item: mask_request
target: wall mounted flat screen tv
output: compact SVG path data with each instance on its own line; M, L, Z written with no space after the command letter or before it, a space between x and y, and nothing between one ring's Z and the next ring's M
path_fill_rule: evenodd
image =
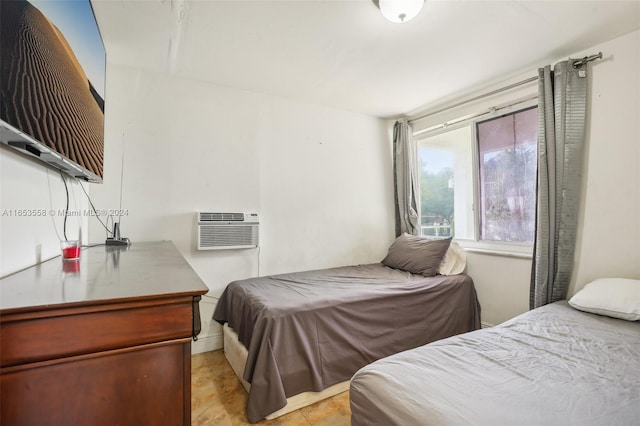
M104 147L104 99L106 54L90 0L0 0L0 142L51 165L74 177L92 182L102 182Z

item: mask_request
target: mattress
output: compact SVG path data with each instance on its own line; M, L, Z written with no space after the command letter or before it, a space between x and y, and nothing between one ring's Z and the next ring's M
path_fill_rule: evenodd
M349 380L331 386L319 392L304 392L290 397L286 399L286 405L282 408L264 417L267 419L274 419L281 416L343 392L349 391ZM247 392L250 392L250 384L242 377L246 364L248 352L246 348L239 342L237 332L236 334L226 323L223 328L224 340L224 353L226 358Z
M382 359L359 370L352 379L350 390L352 425L550 425L637 425L640 418L640 322L631 322L577 311L564 302L557 302L526 313L499 326L452 337Z
M479 307L472 279L466 275L426 277L392 269L379 263L257 278L234 282L227 286L216 307L213 318L232 327L247 350L247 360L241 376L250 385L246 411L248 421L255 422L286 406L288 397L305 392L318 392L350 379L357 370L368 363L385 356L479 327Z

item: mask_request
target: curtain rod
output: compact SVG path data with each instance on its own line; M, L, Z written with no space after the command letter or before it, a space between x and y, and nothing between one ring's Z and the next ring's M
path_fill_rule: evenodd
M574 61L573 63L573 67L577 69L589 62L593 61L597 59L602 59L603 56L602 52L597 52L599 53L590 56L586 56L579 60Z
M484 93L474 97L440 109L426 114L409 119L408 122L412 123L423 119L457 107L478 100L527 84L537 80L539 78L535 76L523 80L497 89L489 92ZM598 59L602 59L602 51L597 54L583 57L582 59L576 60L572 64L574 68L579 68L587 63Z
M477 96L457 103L423 115L413 118L409 120L410 123L424 119L431 116L463 105L487 97L509 90L513 88L518 87L537 80L539 78L535 76L500 88Z
M538 98L537 94L534 96L528 97L515 102L510 104L499 107L494 107L478 112L466 115L463 117L456 119L423 129L414 132L412 136L417 136L421 134L426 133L460 123L465 121L470 120L484 116L484 115L493 114L499 111L518 105L531 101Z

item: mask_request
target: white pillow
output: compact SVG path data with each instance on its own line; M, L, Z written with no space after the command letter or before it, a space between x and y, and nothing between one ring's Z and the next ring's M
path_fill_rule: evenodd
M452 240L446 253L439 267L439 275L456 275L462 273L466 266L466 253L463 248L459 246L457 242Z
M617 278L600 278L589 283L569 300L569 304L576 309L583 311L631 321L635 321L640 320L640 280Z

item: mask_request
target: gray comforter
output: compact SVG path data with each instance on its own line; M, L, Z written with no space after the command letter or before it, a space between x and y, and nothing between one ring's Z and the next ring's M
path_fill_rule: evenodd
M573 309L564 302L558 302L526 313L500 326L446 339L389 357L367 366L356 373L351 383L352 425L489 425L493 426L508 425L615 425L640 425L640 322L631 322L581 312Z
M222 324L226 321L249 351L244 377L251 385L246 412L248 420L255 422L286 405L286 398L304 391L318 391L348 379L361 367L379 358L443 338L476 329L480 326L480 311L472 279L466 275L425 277L389 268L379 263L250 279L229 284L217 304L213 318Z

